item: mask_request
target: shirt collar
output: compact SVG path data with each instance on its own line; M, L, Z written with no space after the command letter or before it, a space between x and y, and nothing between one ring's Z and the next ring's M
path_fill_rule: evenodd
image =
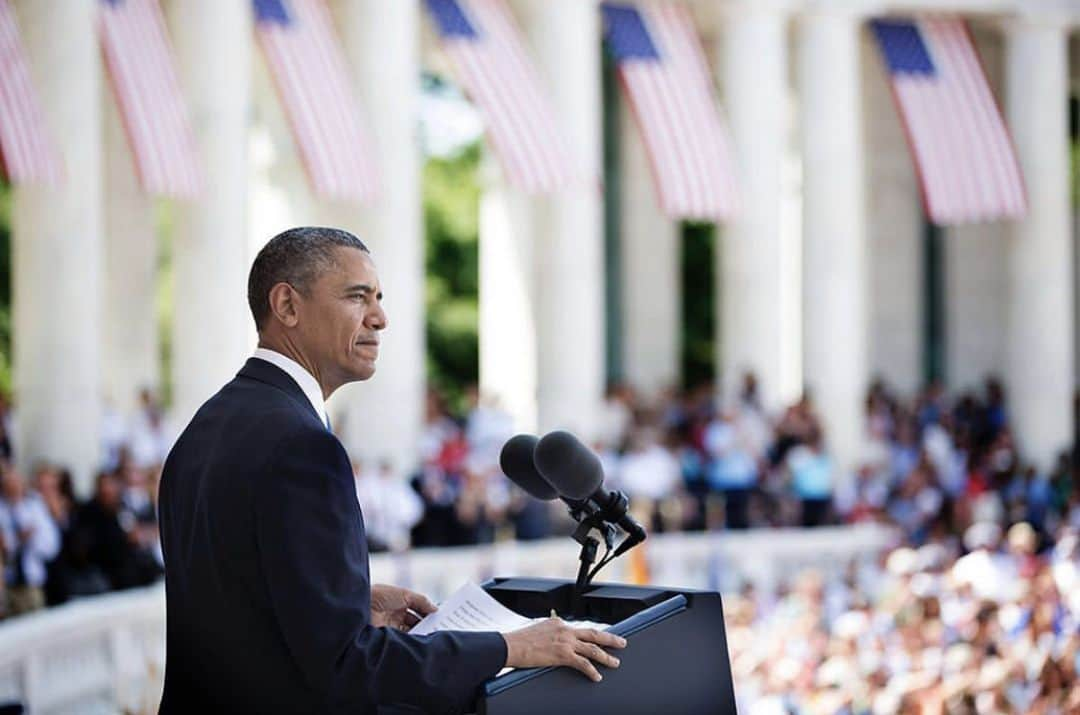
M288 357L278 352L260 347L255 350L253 357L269 362L287 373L301 389L323 422L327 424L327 416L321 388L315 378L300 364Z

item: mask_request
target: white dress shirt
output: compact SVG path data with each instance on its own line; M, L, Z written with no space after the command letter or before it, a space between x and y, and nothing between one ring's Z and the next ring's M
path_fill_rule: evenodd
M314 376L298 363L290 358L278 352L264 348L256 348L253 357L269 362L286 372L303 391L316 413L329 428L329 424L321 388Z
M0 499L0 540L8 554L6 578L10 581L15 571L15 564L10 560L19 547L19 531L25 529L33 531L29 538L22 546L21 552L23 572L28 585L38 587L43 586L47 576L46 563L56 556L61 547L61 535L44 502L35 493L28 493L23 499L13 503Z

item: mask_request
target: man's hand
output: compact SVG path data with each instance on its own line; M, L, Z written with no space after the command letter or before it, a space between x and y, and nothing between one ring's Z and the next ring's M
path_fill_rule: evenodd
M603 679L593 662L616 669L621 661L605 651L601 647L622 648L626 645L625 639L610 633L592 629L574 628L557 618L551 618L542 622L504 635L508 652L506 666L518 667L568 666L578 670L595 682Z
M377 627L391 627L399 630L406 631L413 627L421 618L437 610L435 605L426 597L410 590L390 585L376 584L371 587L371 624Z

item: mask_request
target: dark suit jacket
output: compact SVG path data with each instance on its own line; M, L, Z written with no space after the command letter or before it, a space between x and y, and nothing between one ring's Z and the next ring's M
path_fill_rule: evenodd
M166 459L160 489L160 528L166 568L167 654L161 713L367 713L386 705L409 705L431 712L452 712L469 707L479 685L505 665L506 645L499 633L442 633L416 637L370 624L370 580L364 528L348 456L337 438L329 432L297 384L285 372L265 361L251 358L235 378L201 407Z

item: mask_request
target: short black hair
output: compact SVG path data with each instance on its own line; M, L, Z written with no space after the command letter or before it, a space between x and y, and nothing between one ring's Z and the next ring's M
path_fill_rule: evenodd
M323 227L296 227L282 232L275 236L260 250L253 263L248 280L248 302L258 331L262 331L270 314L269 292L276 284L285 282L303 294L308 296L312 285L319 275L332 268L335 263L335 249L339 247L353 248L370 254L368 247L355 235L342 229Z

